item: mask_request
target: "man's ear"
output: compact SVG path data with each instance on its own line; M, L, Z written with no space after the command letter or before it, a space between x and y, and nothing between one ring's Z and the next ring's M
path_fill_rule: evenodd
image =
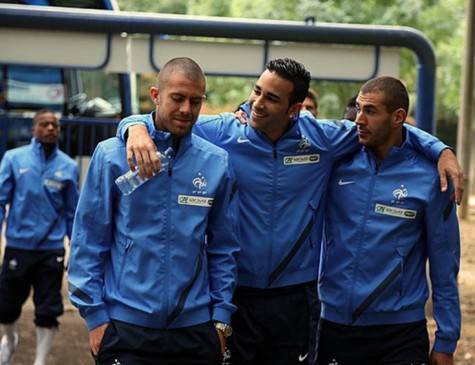
M299 115L301 109L303 104L301 103L296 103L292 105L291 105L288 110L288 114L290 119L294 120L298 119Z
M398 127L402 125L405 122L407 115L404 109L402 108L397 108L392 114L392 123L394 127Z
M154 86L153 85L150 89L150 96L155 105L157 105L158 107L159 101L159 91L158 87Z

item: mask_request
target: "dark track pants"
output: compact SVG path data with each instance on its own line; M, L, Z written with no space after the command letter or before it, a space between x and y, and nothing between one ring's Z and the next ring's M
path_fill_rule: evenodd
M193 326L173 329L155 329L138 326L116 320L112 320L106 329L95 364L107 365L220 365L222 360L219 338L213 323L209 322Z
M319 333L318 356L318 365L429 365L429 342L426 324L425 320L411 323L390 325L364 326L349 326L339 324L322 319L320 324Z
M22 306L28 297L32 286L33 288L33 300L35 307L35 325L42 327L53 327L58 326L57 317L63 313L63 306L61 292L61 286L64 269L64 249L48 250L24 250L6 247L0 277L0 323L9 324L20 318Z
M311 282L298 285L272 289L259 289L238 287L234 296L234 303L238 308L232 319L233 334L228 340L228 345L231 355L231 365L292 365L311 364L315 342L318 321L320 310L316 292L316 282Z

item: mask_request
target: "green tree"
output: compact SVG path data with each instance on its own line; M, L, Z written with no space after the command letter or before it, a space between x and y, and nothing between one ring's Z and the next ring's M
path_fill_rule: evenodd
M206 15L283 20L303 20L307 16L315 16L318 22L391 25L408 26L421 30L433 43L438 60L436 116L439 122L443 124L445 133L453 134L445 139L454 142L460 95L460 82L463 42L464 0L361 0L355 7L355 2L343 0L288 0L284 2L280 0L183 0L176 1L128 0L119 0L121 7L125 10L168 12L199 15ZM319 81L311 84L320 93L320 116L339 118L349 97L357 92L360 85ZM252 81L246 80L209 78L209 102L214 110L218 105L233 105L247 97ZM411 52L403 50L401 58L401 76L410 90L415 90L416 80L416 60ZM414 106L416 100L413 94L411 101Z
M118 0L119 6L121 10L126 11L151 12L162 13L183 14L187 14L188 4L188 0L162 0L158 1L144 0Z

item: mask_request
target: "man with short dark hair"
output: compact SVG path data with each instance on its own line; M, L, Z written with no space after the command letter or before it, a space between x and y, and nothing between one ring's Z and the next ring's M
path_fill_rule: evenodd
M316 118L317 118L318 114L318 98L316 93L311 89L309 89L307 95L304 100L302 104L302 110L305 110L309 112Z
M153 144L161 151L172 149L166 170L158 174L127 196L122 195L113 181L128 171L125 143L117 138L112 138L100 143L94 152L79 202L74 224L69 271L70 300L78 307L88 326L91 350L98 364L111 365L124 364L220 364L234 306L231 301L236 281L236 259L239 249L236 236L236 184L227 152L191 133L205 96L206 80L201 68L190 58L175 58L166 63L160 71L157 85L151 88L150 95L157 108L151 116Z
M0 350L0 365L7 365L11 363L18 339L15 324L21 313L22 306L28 297L31 287L33 288L33 300L35 307L35 318L37 341L35 365L45 365L51 347L54 334L58 326L57 318L63 313L61 286L64 269L64 235L71 236L72 224L78 196L78 170L74 161L57 148L60 129L60 122L52 111L44 109L37 112L33 120L31 144L8 151L4 155L0 167L0 223L5 219L6 205L9 205L6 234L6 246L0 278L0 321L3 334Z
M334 364L343 365L376 365L383 364L406 365L453 365L453 356L460 333L460 309L457 284L460 254L459 233L454 198L450 192L441 192L436 166L418 151L408 127L404 125L409 105L407 90L399 80L391 77L381 77L369 81L361 88L356 103L358 109L356 120L359 141L364 146L355 155L341 161L335 169L329 183L325 228L325 240L319 286L322 310L318 361L320 365ZM435 342L429 361L429 346L424 309L428 296L426 261L429 261L434 314L438 329L435 334Z
M352 96L347 102L345 110L343 117L343 119L354 121L356 118L357 111L356 106L356 100L357 96Z
M194 128L194 132L228 151L235 170L240 192L240 258L238 264L238 286L233 299L238 308L232 319L233 333L230 343L231 360L234 365L271 364L295 364L310 363L312 359L319 308L316 292L323 216L322 206L328 179L336 160L359 149L355 124L350 122L336 123L315 120L309 113L299 113L308 91L310 75L303 65L289 58L271 60L259 78L250 97L249 124L242 124L230 113L200 118ZM150 115L124 119L118 127L118 135L123 137L130 126L128 143L129 165L134 154L139 165L151 170L150 163L156 161L154 150L143 124L151 131L152 124ZM423 149L437 158L444 145L420 130L412 128L410 133Z

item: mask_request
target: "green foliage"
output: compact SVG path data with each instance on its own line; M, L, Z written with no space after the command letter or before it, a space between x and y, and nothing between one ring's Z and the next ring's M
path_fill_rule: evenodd
M123 11L153 12L160 13L187 14L188 2L187 0L145 0L118 0L119 8Z
M190 0L118 0L122 10L150 11L166 13L175 13L283 20L302 20L308 16L314 16L320 22L409 26L421 30L431 41L435 48L438 62L437 77L437 118L444 121L444 130L451 130L450 125L455 126L459 105L460 93L461 64L463 57L463 40L464 0L362 0L357 3L344 0ZM320 117L336 118L340 117L348 98L358 90L359 84L339 84L327 82L317 82L312 86L318 90L320 97ZM253 80L213 78L209 80L208 102L214 109L220 105L234 105L248 96ZM401 78L414 93L416 82L416 61L411 51L401 50ZM415 104L414 96L410 100Z
M188 3L188 14L198 15L217 16L229 16L230 3L228 1L218 0L208 0L204 1L196 0L190 0Z

